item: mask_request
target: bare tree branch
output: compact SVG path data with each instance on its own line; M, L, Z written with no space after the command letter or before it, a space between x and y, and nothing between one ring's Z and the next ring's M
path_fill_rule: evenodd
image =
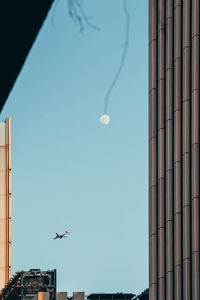
M54 2L54 6L52 10L51 19L51 23L54 28L55 23L54 25L54 22L56 9L58 4L59 0L55 0Z
M84 10L83 11L82 5L78 0L74 0L79 8L83 18L86 24L90 27L96 30L100 30L100 28L92 23L91 24L90 19L93 17L87 17Z
M121 58L119 66L111 84L107 91L106 96L105 94L104 114L107 114L108 109L108 105L111 93L116 84L121 73L126 59L129 42L130 24L130 18L129 13L127 7L127 0L122 0L123 2L123 10L126 20L126 22L125 41L123 45L124 47ZM84 28L84 24L85 24L93 29L97 30L101 29L90 21L93 17L88 17L85 12L83 8L83 4L84 0L67 0L68 10L69 15L72 20L73 20L75 24L78 24L80 32L83 32ZM52 13L52 21L54 21L54 17L56 8L57 6L58 0L55 0L54 9Z
M74 0L67 0L68 6L68 10L70 18L76 23L74 24L78 23L80 32L83 32L84 27L83 24L82 17L78 14L76 5Z
M126 20L126 30L125 37L124 48L121 59L119 67L113 80L107 92L105 97L104 114L107 114L108 108L108 104L110 95L114 87L115 86L120 75L125 62L126 57L128 48L129 41L130 23L130 18L127 7L127 0L123 0L123 10Z
M88 17L85 12L82 6L83 2L84 1L74 0L67 0L68 4L68 9L70 17L74 20L79 24L80 32L83 32L84 28L84 23L88 25L90 27L96 30L100 30L100 28L92 23L91 24L91 20L90 22L91 17Z

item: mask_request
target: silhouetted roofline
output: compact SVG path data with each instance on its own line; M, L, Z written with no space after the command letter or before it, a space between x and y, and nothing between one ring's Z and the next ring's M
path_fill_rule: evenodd
M117 298L121 296L121 297L123 296L124 297L125 295L127 300L130 299L132 299L135 295L136 294L128 293L94 293L87 296L88 299L98 298L96 297L111 298L109 297Z

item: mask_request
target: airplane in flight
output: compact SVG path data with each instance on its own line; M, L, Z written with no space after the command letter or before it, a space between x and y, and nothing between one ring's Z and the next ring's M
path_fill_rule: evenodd
M66 238L69 233L69 232L67 229L64 233L60 234L56 233L56 235L53 239L61 238L59 239L61 239L65 237Z

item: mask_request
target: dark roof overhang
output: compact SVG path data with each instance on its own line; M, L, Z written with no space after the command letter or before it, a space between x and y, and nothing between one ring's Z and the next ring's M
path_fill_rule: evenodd
M0 3L0 70L0 111L1 111L6 100L24 63L27 56L43 23L54 0L2 0Z

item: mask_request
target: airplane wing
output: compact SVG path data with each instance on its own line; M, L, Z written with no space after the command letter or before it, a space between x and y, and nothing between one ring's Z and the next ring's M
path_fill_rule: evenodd
M62 238L66 238L67 236L67 234L65 233L62 234L58 237Z
M59 234L57 232L56 235L53 239L57 239L59 236Z

